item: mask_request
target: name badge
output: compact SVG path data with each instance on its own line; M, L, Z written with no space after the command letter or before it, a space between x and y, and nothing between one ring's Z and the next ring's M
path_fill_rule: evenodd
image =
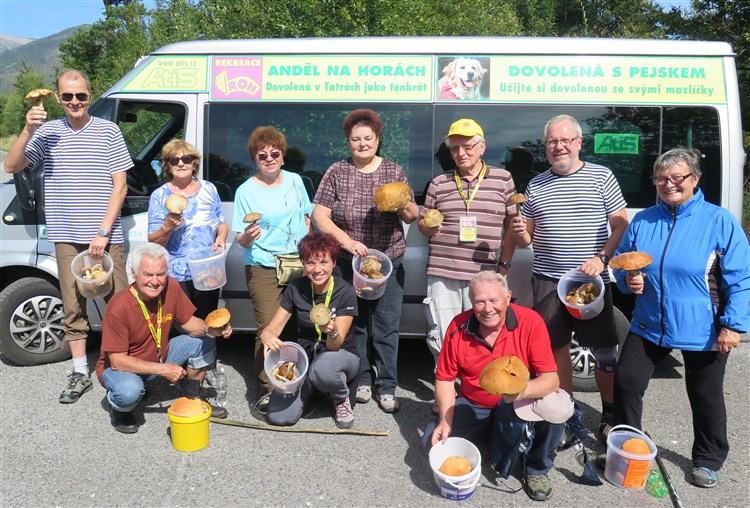
M473 216L462 216L459 221L459 242L475 242L478 236L477 225L477 217Z

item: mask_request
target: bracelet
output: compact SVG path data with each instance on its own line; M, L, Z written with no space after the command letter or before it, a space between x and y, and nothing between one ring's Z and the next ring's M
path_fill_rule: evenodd
M500 262L499 261L498 266L503 268L507 270L510 270L511 266L512 266L510 262Z
M205 335L212 338L215 338L215 336L209 333L209 326L206 326L205 330L204 331Z

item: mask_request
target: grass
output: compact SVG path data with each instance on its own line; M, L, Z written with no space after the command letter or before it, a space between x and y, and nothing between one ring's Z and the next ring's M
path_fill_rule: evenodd
M17 138L17 135L12 135L10 136L4 136L0 137L0 150L5 151L7 152L10 148Z

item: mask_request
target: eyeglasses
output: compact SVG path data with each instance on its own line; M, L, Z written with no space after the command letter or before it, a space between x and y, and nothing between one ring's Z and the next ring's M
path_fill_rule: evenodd
M664 177L657 177L653 178L653 183L656 185L665 185L669 181L676 185L680 184L687 178L692 176L692 173L687 173L689 174Z
M470 144L462 145L455 145L450 147L450 152L454 154L460 153L459 152L459 150L463 149L464 153L469 154L471 153L474 148L475 147L483 141L481 140L469 145Z
M88 101L89 97L90 97L88 93L81 92L77 93L69 93L59 93L60 97L63 101L68 102L72 101L74 97L80 102L84 102Z
M551 139L544 142L548 148L554 148L559 144L563 146L563 147L567 147L571 145L575 141L582 136L577 136L570 139L565 138L559 139Z
M192 155L182 155L184 156L180 157L175 156L167 158L166 160L169 164L174 166L176 165L181 161L185 164L191 164L195 159L196 158Z
M282 155L280 151L271 151L270 154L262 153L257 154L257 157L259 161L265 161L267 160L269 156L273 159L275 160L279 159Z

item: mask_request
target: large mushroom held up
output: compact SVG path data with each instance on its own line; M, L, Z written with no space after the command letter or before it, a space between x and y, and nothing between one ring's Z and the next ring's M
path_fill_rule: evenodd
M32 90L25 96L24 101L26 103L33 106L43 106L43 101L48 98L55 94L53 91L48 89L41 88Z
M516 211L515 216L519 216L520 212L521 204L529 200L524 194L517 193L513 195L507 200L510 205L516 205Z
M629 275L633 276L637 276L641 274L641 269L649 265L653 260L652 256L645 252L634 251L623 253L612 258L609 263L609 267L615 270L627 270Z

